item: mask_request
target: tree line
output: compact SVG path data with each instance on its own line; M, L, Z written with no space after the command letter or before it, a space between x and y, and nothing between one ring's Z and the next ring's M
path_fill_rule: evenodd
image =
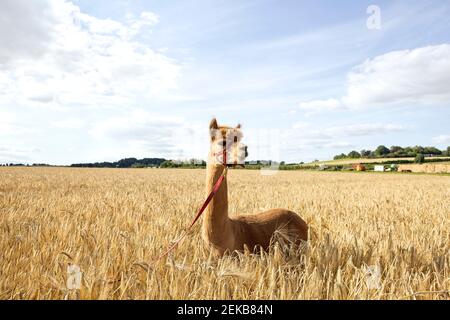
M176 160L172 160L161 158L146 158L142 159L132 158L126 158L120 160L116 162L106 162L84 163L80 163L72 164L71 167L96 168L145 168L149 167L172 168L202 168L206 167L206 161L200 159ZM280 163L274 161L268 160L258 160L256 161L246 161L245 164L251 167L256 166L260 167L265 166L269 166L273 164L277 164L285 165L284 160Z
M344 159L371 158L392 158L411 157L415 157L419 155L428 156L450 156L450 146L445 150L440 150L435 147L424 147L420 146L408 147L392 146L389 148L383 145L379 145L375 150L362 150L359 152L354 150L348 153L349 154L342 153L338 155L334 156L334 160Z
M126 158L115 162L106 162L84 163L80 163L72 164L71 167L96 168L133 168L154 167L158 167L167 160L163 158L146 158L142 159L132 158Z
M344 153L334 156L334 160L345 159L372 158L407 158L405 157L415 158L415 162L420 163L424 161L425 156L450 156L450 146L445 150L440 150L435 147L424 147L420 146L408 147L392 146L388 148L383 145L379 145L375 150L362 150L359 152L354 150L346 154ZM70 165L71 167L94 168L145 168L150 167L173 168L192 168L205 167L206 163L204 160L192 159L184 161L170 160L163 158L145 158L141 159L133 158L126 158L113 162L76 163ZM256 161L246 161L245 165L251 168L256 168L269 165L276 162L260 160ZM5 164L0 164L0 166L51 166L48 164L34 164L9 163ZM279 167L291 167L296 164L287 165L282 160Z

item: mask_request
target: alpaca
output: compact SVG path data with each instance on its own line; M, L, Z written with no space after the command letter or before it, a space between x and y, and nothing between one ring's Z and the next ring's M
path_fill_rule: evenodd
M243 251L246 247L252 251L263 249L267 252L275 232L279 230L288 237L291 243L299 244L308 238L308 227L305 221L294 212L284 209L272 209L258 214L229 217L228 212L228 189L226 176L222 184L206 210L202 222L202 237L216 256L223 256L226 252ZM233 141L228 135L234 135L234 143L238 142L242 136L240 125L234 128L218 125L214 117L210 124L211 139L207 165L206 184L206 194L210 193L214 185L226 168L222 161L216 155L221 153L221 147L225 148L225 141ZM247 151L245 147L244 159L247 155Z

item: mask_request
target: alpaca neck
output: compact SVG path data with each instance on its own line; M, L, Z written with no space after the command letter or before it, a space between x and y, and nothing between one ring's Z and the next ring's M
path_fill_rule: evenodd
M226 233L229 218L228 217L228 197L227 178L225 178L222 183L222 184L210 203L207 208L205 214L203 221L203 228L209 238L214 238L223 237ZM215 184L218 180L223 172L225 166L218 164L207 164L206 187L206 194L208 194L212 191Z

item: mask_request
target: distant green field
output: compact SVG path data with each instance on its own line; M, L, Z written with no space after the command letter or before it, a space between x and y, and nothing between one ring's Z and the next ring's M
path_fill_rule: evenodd
M387 163L401 160L405 160L413 162L415 158L411 157L405 157L403 158L367 158L349 159L329 160L316 162L312 162L303 164L304 166L319 165L323 164L332 165L347 165L361 163ZM450 157L428 157L424 160L449 160L450 163ZM445 161L441 163L446 163Z

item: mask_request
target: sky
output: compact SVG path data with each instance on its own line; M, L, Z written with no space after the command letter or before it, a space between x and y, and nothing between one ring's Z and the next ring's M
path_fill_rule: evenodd
M216 117L220 125L241 125L250 160L265 159L293 162L331 159L334 155L353 150L374 149L379 145L435 146L444 150L450 143L450 1L340 1L204 0L163 1L85 0L1 0L0 5L0 163L46 163L63 165L82 162L113 161L128 157L161 157L173 159L206 158L208 150L208 124L212 117Z

